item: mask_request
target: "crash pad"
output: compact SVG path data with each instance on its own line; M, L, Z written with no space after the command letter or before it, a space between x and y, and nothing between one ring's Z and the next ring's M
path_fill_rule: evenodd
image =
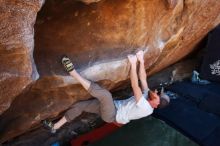
M171 99L169 106L163 109L159 109L154 111L154 116L163 120L167 123L173 127L177 129L182 133L195 141L199 144L205 146L216 146L220 144L220 138L219 140L220 130L220 118L218 115L220 108L220 83L211 83L207 85L200 85L194 84L189 81L184 81L182 82L176 83L167 88L170 91L177 93L179 97Z
M96 141L100 140L101 139L120 128L120 127L116 125L113 123L107 123L102 126L93 130L88 133L82 135L77 138L72 140L71 143L72 146L84 146L95 142Z
M125 125L116 131L104 138L94 143L89 145L90 146L187 146L197 146L197 144L192 141L162 121L150 116L137 120L133 121Z

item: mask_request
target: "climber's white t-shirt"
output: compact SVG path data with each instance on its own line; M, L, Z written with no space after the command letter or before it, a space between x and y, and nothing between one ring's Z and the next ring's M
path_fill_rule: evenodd
M129 122L131 120L139 119L143 117L145 117L153 113L153 109L147 100L148 96L148 91L145 91L142 96L137 103L134 96L133 96L125 100L114 100L114 102L116 109L116 122L121 124L125 124Z

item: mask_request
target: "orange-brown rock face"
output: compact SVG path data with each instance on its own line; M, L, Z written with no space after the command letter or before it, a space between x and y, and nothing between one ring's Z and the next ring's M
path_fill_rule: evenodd
M126 58L127 54L136 52L139 48L145 50L146 69L148 69L150 74L155 73L179 60L191 52L197 43L215 26L220 22L220 1L212 0L207 1L177 0L169 0L165 1L157 0L153 1L139 0L108 0L92 3L88 5L70 0L63 1L55 0L47 0L38 15L35 25L35 42L33 43L33 26L37 12L43 2L35 0L32 2L22 2L18 1L10 2L1 2L1 12L0 19L5 21L0 23L1 28L0 42L1 59L0 76L0 86L2 90L0 92L0 106L8 105L2 112L9 107L11 101L15 98L9 109L2 114L0 118L0 134L1 142L5 141L21 134L35 126L43 119L56 116L78 100L91 98L80 85L72 78L65 73L59 59L63 54L67 54L74 62L77 68L83 76L94 81L99 81L102 85L111 90L121 86L128 78L129 68ZM31 76L33 73L37 74L39 71L40 77L36 82L32 82L35 78ZM37 71L34 71L34 61L37 67ZM31 86L23 90L31 81ZM34 53L32 54L33 45L34 45ZM21 10L16 8L18 7L24 8ZM34 55L34 60L30 56Z
M15 97L23 91L32 81L37 79L38 75L37 71L35 70L35 66L33 58L34 39L33 41L34 35L33 26L35 22L36 16L42 4L42 0L36 1L24 1L22 2L18 0L11 0L9 1L0 1L0 114L9 108L11 103Z

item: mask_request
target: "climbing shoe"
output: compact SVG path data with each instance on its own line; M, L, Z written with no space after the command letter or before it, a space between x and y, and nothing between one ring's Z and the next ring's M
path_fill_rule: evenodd
M70 59L66 56L65 56L63 57L62 58L62 63L67 72L70 72L74 70L74 66Z
M56 129L54 129L54 124L50 121L45 120L43 121L42 122L43 126L47 129L53 134L57 133L56 132Z

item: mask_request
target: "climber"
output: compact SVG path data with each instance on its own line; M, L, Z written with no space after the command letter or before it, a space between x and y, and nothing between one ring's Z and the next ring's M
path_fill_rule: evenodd
M131 67L130 73L131 83L132 88L135 95L125 100L113 100L112 95L109 91L101 87L97 84L82 77L75 69L73 64L68 57L63 57L62 62L67 72L81 84L95 99L80 102L73 104L65 114L59 121L54 124L50 121L46 120L43 121L43 125L49 129L53 134L63 125L67 122L71 121L77 117L84 111L86 112L99 114L105 122L114 122L118 124L125 124L132 120L138 119L149 115L153 113L154 108L157 108L160 103L160 96L154 91L149 90L147 82L147 77L144 66L144 51L140 51L134 55L128 55L128 60ZM140 64L139 73L139 78L141 82L142 91L138 84L137 65L138 60ZM169 102L162 102L166 104ZM161 97L162 100L166 99ZM162 106L167 106L165 105L159 105Z

